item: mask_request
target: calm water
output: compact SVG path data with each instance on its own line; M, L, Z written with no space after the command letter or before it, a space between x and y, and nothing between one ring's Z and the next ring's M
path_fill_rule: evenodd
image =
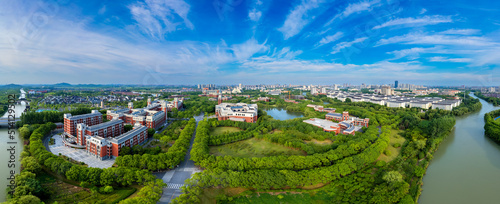
M14 145L16 150L15 154L16 156L15 168L10 168L7 166L9 161L10 153L7 152L7 149L12 145L6 143L12 141L8 137L8 131L7 127L3 126L0 129L0 201L6 201L6 194L5 190L7 186L9 181L7 179L10 175L10 170L15 170L17 174L20 170L20 165L19 158L23 147L21 138L17 136L16 139L17 145ZM15 111L16 113L16 117L17 119L25 108L24 101L22 105L16 105ZM7 113L2 117L7 117L9 113ZM16 129L16 136L19 134Z
M420 204L449 203L465 203L469 204L496 203L500 203L500 199L498 198L500 182L500 146L488 138L484 136L484 114L499 108L493 106L485 101L480 99L482 104L482 108L479 112L460 117L457 117L456 126L447 139L441 145L435 154L431 163L423 180L424 184L422 193L419 200Z
M282 108L272 108L270 109L264 109L267 113L269 115L273 117L274 119L279 120L285 120L292 119L296 118L303 117L303 114L299 112L292 112Z

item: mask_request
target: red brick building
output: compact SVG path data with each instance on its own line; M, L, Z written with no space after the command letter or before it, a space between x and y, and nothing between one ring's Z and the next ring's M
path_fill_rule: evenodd
M124 128L123 121L119 119L113 119L113 120L103 123L91 126L88 126L82 123L77 125L77 138L76 143L79 145L85 145L87 141L85 141L87 136L98 136L104 138L115 137L124 133Z
M134 129L117 137L111 138L105 138L97 136L87 136L86 144L86 152L93 156L102 160L107 158L118 157L120 152L121 148L126 146L128 147L132 147L135 145L143 144L147 139L147 127L138 124L134 126Z
M92 110L92 112L88 114L79 115L73 116L70 113L64 114L64 132L70 135L75 136L76 136L76 132L77 124L82 123L89 126L96 125L102 123L102 114L97 110Z

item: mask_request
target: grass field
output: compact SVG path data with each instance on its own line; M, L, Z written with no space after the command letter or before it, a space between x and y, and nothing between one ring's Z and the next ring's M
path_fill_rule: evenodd
M309 141L304 141L307 143L314 143L320 145L327 145L332 144L332 141L328 139L326 139L322 141L316 140L317 139L313 139Z
M201 204L216 204L216 199L217 195L221 195L223 194L227 196L235 196L247 190L248 189L242 188L217 188L213 187L211 188L207 188L203 189L202 193L200 196Z
M396 158L400 153L401 152L401 148L402 147L395 148L393 145L397 143L399 143L401 147L406 139L398 134L403 131L399 130L391 130L390 139L390 141L388 147L385 149L391 152L390 156L388 156L382 153L378 158L377 160L381 160L387 162L389 162Z
M217 128L212 128L211 132L209 133L212 135L218 135L241 131L241 129L236 127L215 127Z
M330 198L326 193L311 193L313 194L305 193L293 193L287 192L285 193L281 193L276 195L276 193L255 193L249 196L243 196L236 199L231 202L221 202L224 203L251 204L266 204L270 203L289 204L327 204L331 203Z
M56 202L61 204L64 203L76 203L76 201L80 202L89 203L101 203L108 204L115 203L128 197L135 192L136 192L136 188L129 187L127 188L117 188L110 194L102 194L98 192L92 193L90 189L87 189L58 180L50 174L44 172L37 176L43 186L46 187L49 192L51 192L51 196L48 200L44 200L45 203L52 203Z
M282 155L306 155L302 151L290 148L263 140L260 140L253 138L246 140L224 145L218 146L214 146L210 147L210 153L214 155L219 156L230 155L236 157L262 157Z

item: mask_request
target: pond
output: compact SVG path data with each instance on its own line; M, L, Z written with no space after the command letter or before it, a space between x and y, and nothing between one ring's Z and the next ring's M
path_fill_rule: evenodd
M282 108L273 108L269 109L264 109L267 113L269 115L273 117L274 119L279 120L287 120L301 117L305 117L304 116L301 112L295 112L287 111L286 109Z

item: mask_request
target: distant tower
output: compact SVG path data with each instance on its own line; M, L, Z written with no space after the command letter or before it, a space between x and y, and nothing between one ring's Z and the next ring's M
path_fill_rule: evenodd
M398 81L396 79L394 88L398 88Z
M222 102L222 96L220 90L216 91L218 92L218 104L220 105Z
M101 106L100 104L101 108L104 108L104 102L105 101L101 100Z
M148 106L151 105L151 97L148 97L147 104Z
M346 111L344 111L342 115L342 121L347 121L349 118L349 113Z
M128 104L128 108L131 109L133 109L133 102L129 102Z
M173 104L176 109L179 109L178 104L178 98L174 98Z
M161 101L161 110L164 112L165 116L165 120L167 120L167 113L168 109L167 106L167 102L165 101Z

